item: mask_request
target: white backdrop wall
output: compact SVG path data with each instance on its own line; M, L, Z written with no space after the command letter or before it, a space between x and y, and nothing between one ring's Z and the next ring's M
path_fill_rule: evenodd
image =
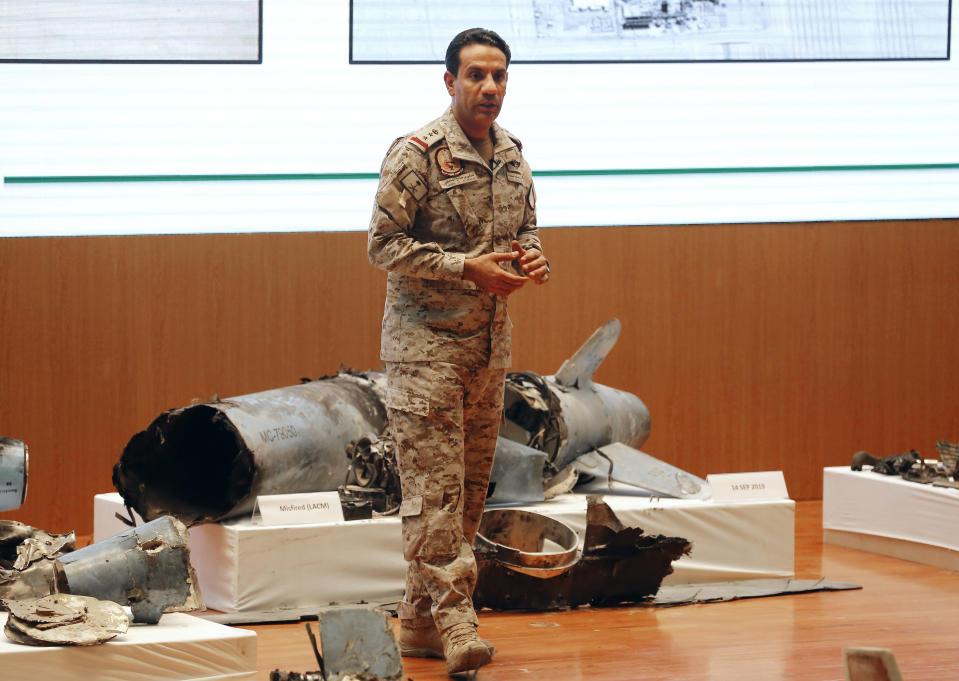
M379 163L392 139L433 119L448 105L440 64L350 64L350 4L342 0L264 0L261 63L0 63L0 232L1 236L254 231L361 230L368 224ZM519 136L536 175L540 224L547 226L668 224L959 217L959 68L953 59L926 60L664 63L513 64L501 124ZM509 29L490 24L510 41Z

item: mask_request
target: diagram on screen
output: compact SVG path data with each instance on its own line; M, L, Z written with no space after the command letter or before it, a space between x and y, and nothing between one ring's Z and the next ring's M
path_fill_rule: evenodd
M351 11L351 62L442 62L448 39L467 26L483 26L497 31L510 43L516 62L721 61L949 59L950 0L462 0L454 4L440 0L353 0Z

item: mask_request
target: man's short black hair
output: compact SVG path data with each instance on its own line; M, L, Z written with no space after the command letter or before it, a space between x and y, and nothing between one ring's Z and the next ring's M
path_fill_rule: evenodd
M505 40L492 30L481 28L470 28L459 33L451 41L446 51L445 64L448 71L457 77L460 64L460 52L463 47L472 44L482 44L496 48L503 52L508 66L511 59L510 49Z

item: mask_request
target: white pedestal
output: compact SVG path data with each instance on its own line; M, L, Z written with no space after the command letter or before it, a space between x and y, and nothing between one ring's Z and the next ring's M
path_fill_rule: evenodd
M157 625L131 625L127 633L102 645L90 646L35 647L14 643L0 633L0 676L4 679L42 679L46 681L74 681L79 678L102 680L147 679L154 681L255 681L257 668L257 641L255 632L232 628L196 617L180 613L164 614ZM7 613L0 612L0 629L6 623Z
M245 519L193 527L190 532L191 559L200 580L201 591L208 607L225 613L214 617L221 622L294 620L332 604L397 602L402 596L406 565L402 555L400 522L397 516L366 521L275 527L258 526ZM684 537L693 543L692 554L674 562L674 573L666 578L664 585L794 576L794 502L790 500L759 502L724 503L663 499L643 494L607 494L604 499L625 526L642 527L647 534ZM520 507L561 520L584 536L586 523L586 495L568 494L549 501ZM97 526L96 519L106 523L123 504L118 494L106 494L95 497L95 541L124 530L124 526Z
M906 481L897 476L880 475L868 469L853 471L847 467L824 468L823 489L823 537L825 542L959 571L959 535L956 531L956 520L959 516L959 490L938 487Z

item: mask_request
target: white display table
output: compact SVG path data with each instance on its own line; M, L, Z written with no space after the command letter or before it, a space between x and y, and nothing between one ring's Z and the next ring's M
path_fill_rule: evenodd
M234 628L182 613L163 614L158 625L132 624L126 633L102 645L82 646L35 647L14 643L0 633L0 679L42 679L46 681L74 681L78 678L112 681L139 679L155 681L255 681L257 668L257 641L255 632ZM0 612L0 629L6 623L7 613Z
M265 527L243 520L197 526L190 530L191 557L207 607L224 613L214 617L221 622L245 622L299 619L331 604L365 603L380 604L396 602L402 595L406 565L402 555L399 517L370 520L295 526ZM666 578L664 585L794 576L794 531L795 503L790 500L730 503L663 499L643 494L618 493L604 494L604 499L625 526L642 527L647 534L683 537L693 543L692 552L674 563L674 573ZM519 507L561 520L576 530L582 538L585 532L586 494L568 494L546 502ZM105 494L95 497L95 541L124 530L113 514L123 510L119 494Z
M825 542L959 571L959 534L956 530L956 521L959 516L959 490L906 481L897 476L887 476L875 473L867 466L861 471L853 471L848 467L829 467L824 469L823 488L823 538Z

